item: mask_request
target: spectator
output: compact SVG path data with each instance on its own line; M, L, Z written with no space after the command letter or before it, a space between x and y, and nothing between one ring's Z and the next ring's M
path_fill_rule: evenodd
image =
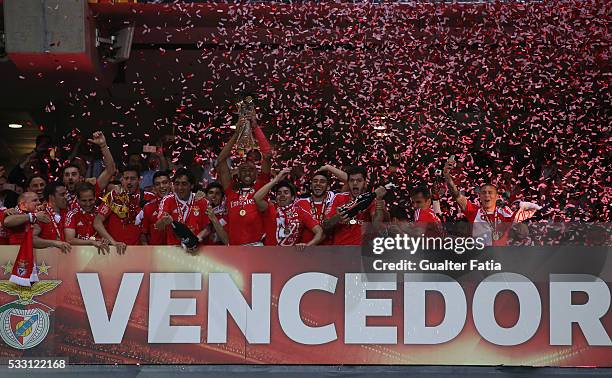
M147 159L147 170L143 172L140 186L141 190L149 191L153 190L154 183L153 182L153 177L156 172L161 171L166 171L168 168L168 164L166 159L162 151L157 152L152 152L148 154Z
M38 175L42 177L55 177L59 168L59 163L55 156L55 148L49 135L41 134L36 137L35 146L33 151L23 157L20 163L16 165L10 173L8 179L10 182L22 187L26 187L27 178L34 175Z

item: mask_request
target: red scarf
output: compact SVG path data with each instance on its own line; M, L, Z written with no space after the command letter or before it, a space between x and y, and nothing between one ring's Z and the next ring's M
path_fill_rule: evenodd
M17 257L13 266L12 273L9 281L21 286L26 286L30 287L32 282L38 282L37 270L34 257L33 244L33 227L27 223L26 228L26 233L20 247Z

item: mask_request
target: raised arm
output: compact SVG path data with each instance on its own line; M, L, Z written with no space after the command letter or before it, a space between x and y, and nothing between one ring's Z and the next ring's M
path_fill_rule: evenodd
M230 187L232 180L227 161L236 142L244 120L241 116L238 121L236 125L236 130L230 139L225 145L217 158L215 170L217 171L219 180L224 188Z
M254 199L258 209L260 212L264 212L268 208L268 203L266 199L265 199L268 194L273 187L290 173L291 168L284 168L274 177L275 178L260 188L254 195Z
M372 223L380 223L384 222L384 221L387 216L386 205L384 199L383 199L387 192L385 186L381 186L375 189L376 197L376 202L375 209L374 213L372 217Z
M270 174L271 170L271 163L272 153L270 144L262 130L257 123L257 119L255 111L253 111L248 115L248 119L250 123L254 136L257 141L260 151L262 154L262 165L261 169L264 174Z
M344 183L348 182L348 177L347 173L333 166L327 164L323 166L317 171L326 171L330 173Z
M244 118L241 117L236 124L236 128L234 133L226 145L224 146L217 159L219 161L223 160L227 160L230 156L232 150L236 142L241 129L244 122Z
M440 200L440 192L438 184L434 184L431 191L431 195L432 203L431 207L435 215L442 215Z
M106 187L112 178L116 171L116 166L113 158L109 148L106 141L105 137L101 131L96 131L93 135L88 141L94 144L98 145L101 150L103 157L103 162L105 167L103 171L97 179L99 187L102 189Z
M266 174L270 174L271 173L271 169L272 161L271 163L272 158L272 154L273 153L269 152L265 154L262 154L262 162L261 171Z
M462 211L465 211L467 204L467 200L465 196L460 192L455 184L451 175L450 170L454 164L452 161L448 160L444 166L443 172L445 180L450 191L453 197L456 201Z

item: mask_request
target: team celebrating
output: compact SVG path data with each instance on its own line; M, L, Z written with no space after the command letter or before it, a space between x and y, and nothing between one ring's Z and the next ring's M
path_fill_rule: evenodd
M367 208L351 216L347 210L364 194L370 193L367 171L362 167L351 167L344 171L330 165L323 165L310 178L307 195L301 196L290 179L292 168L284 168L273 176L271 147L260 127L254 112L240 116L235 132L218 156L215 169L218 181L211 182L204 190L196 190L197 180L190 170L183 168L153 172L151 192L140 189L141 174L139 166L127 165L119 174L102 132L95 132L89 142L99 147L103 158L104 168L97 178L85 178L79 165L69 164L61 169L61 181L47 182L43 176L29 177L27 191L19 195L17 207L0 209L1 233L0 244L22 244L27 227L32 227L34 248L55 247L67 254L73 245L96 247L99 253L106 254L114 247L118 254L124 254L129 245L185 245L172 229L177 222L184 225L197 237L198 245L187 249L190 253L205 245L282 246L345 245L361 245L363 224L379 224L392 221L385 200L387 189L383 186L374 188ZM515 211L506 206L498 207L498 190L492 183L480 186L478 205L469 200L458 190L451 175L455 159L451 157L444 166L443 176L450 191L469 223L473 224L473 233L489 235L488 245L506 245L511 224L526 219L541 207L523 201ZM421 225L426 235L441 234L439 200L427 186L417 185L411 192L415 224ZM257 145L257 153L249 153L236 165L237 159L232 160L231 155L247 123ZM346 191L336 192L331 190L332 179L339 181ZM117 175L119 181L111 181Z

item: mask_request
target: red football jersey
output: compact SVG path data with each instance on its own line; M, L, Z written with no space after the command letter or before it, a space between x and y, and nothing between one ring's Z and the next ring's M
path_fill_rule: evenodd
M362 241L362 224L372 222L372 215L375 211L376 201L374 201L369 205L368 209L360 213L352 219L350 223L338 223L333 231L332 244L337 245L360 245ZM353 201L353 199L350 193L340 193L335 195L333 202L328 215L325 218L329 218L337 214L338 209L347 204Z
M79 239L88 240L97 235L95 230L93 224L96 214L95 210L89 213L82 210L79 205L79 208L72 210L67 214L65 224L65 229L71 229L75 230L75 237Z
M326 218L326 213L329 213L335 194L328 190L326 198L319 202L315 202L312 197L296 199L296 206L300 207L307 212L311 214L312 217L320 223ZM314 233L306 227L302 233L300 243L308 243L313 239ZM331 244L331 238L327 238L319 244L321 245Z
M315 226L319 224L311 215L300 207L293 204L282 208L273 203L269 203L265 213L265 228L266 232L265 243L266 246L292 246L296 244L300 241L304 229L308 229L312 232Z
M171 215L174 221L178 221L184 224L197 236L203 229L207 227L210 221L206 213L208 206L208 201L203 198L199 200L194 200L195 195L192 193L189 200L183 204L174 193L164 196L160 203L158 214L158 220L164 212ZM170 225L165 229L166 237L166 245L180 245L181 241L175 236Z
M3 214L2 222L3 226L6 230L7 234L8 242L11 245L20 245L25 237L26 231L26 227L29 223L29 221L21 225L14 227L8 227L4 226L4 221L5 215ZM16 208L18 214L23 214L23 210Z
M226 200L228 211L228 229L229 245L240 245L254 243L262 241L265 233L264 224L264 216L258 210L253 197L256 191L270 181L270 175L265 173L260 173L255 183L254 188L244 189L237 192L230 187L225 188Z
M426 209L416 209L415 212L415 223L441 223L441 221L440 220L430 207Z
M7 228L9 244L14 245L20 245L22 242L25 236L27 223L19 226Z
M159 198L154 200L147 203L144 207L142 211L142 224L141 222L142 233L147 234L147 241L149 245L166 245L166 230L159 230L155 228L155 224L158 220L159 208Z
M135 224L135 219L137 215L141 210L139 205L140 201L140 193L130 195L129 211L125 218L121 218L111 211L111 208L104 203L99 206L98 213L106 219L105 224L106 229L115 241L122 242L128 245L140 245L140 235L141 231L140 226Z
M496 207L494 211L486 213L481 207L477 206L468 200L466 206L464 213L468 222L472 223L472 237L485 237L485 245L504 246L508 244L508 235L514 220L514 213L507 208L502 208Z
M414 222L417 226L422 228L425 236L432 237L443 236L444 232L443 227L442 229L441 221L431 208L425 209L415 209Z
M60 210L60 214L56 214L52 208L46 207L45 209L46 215L50 218L51 222L47 223L38 222L41 230L39 236L41 239L52 240L58 240L65 241L64 230L66 215L66 209Z

